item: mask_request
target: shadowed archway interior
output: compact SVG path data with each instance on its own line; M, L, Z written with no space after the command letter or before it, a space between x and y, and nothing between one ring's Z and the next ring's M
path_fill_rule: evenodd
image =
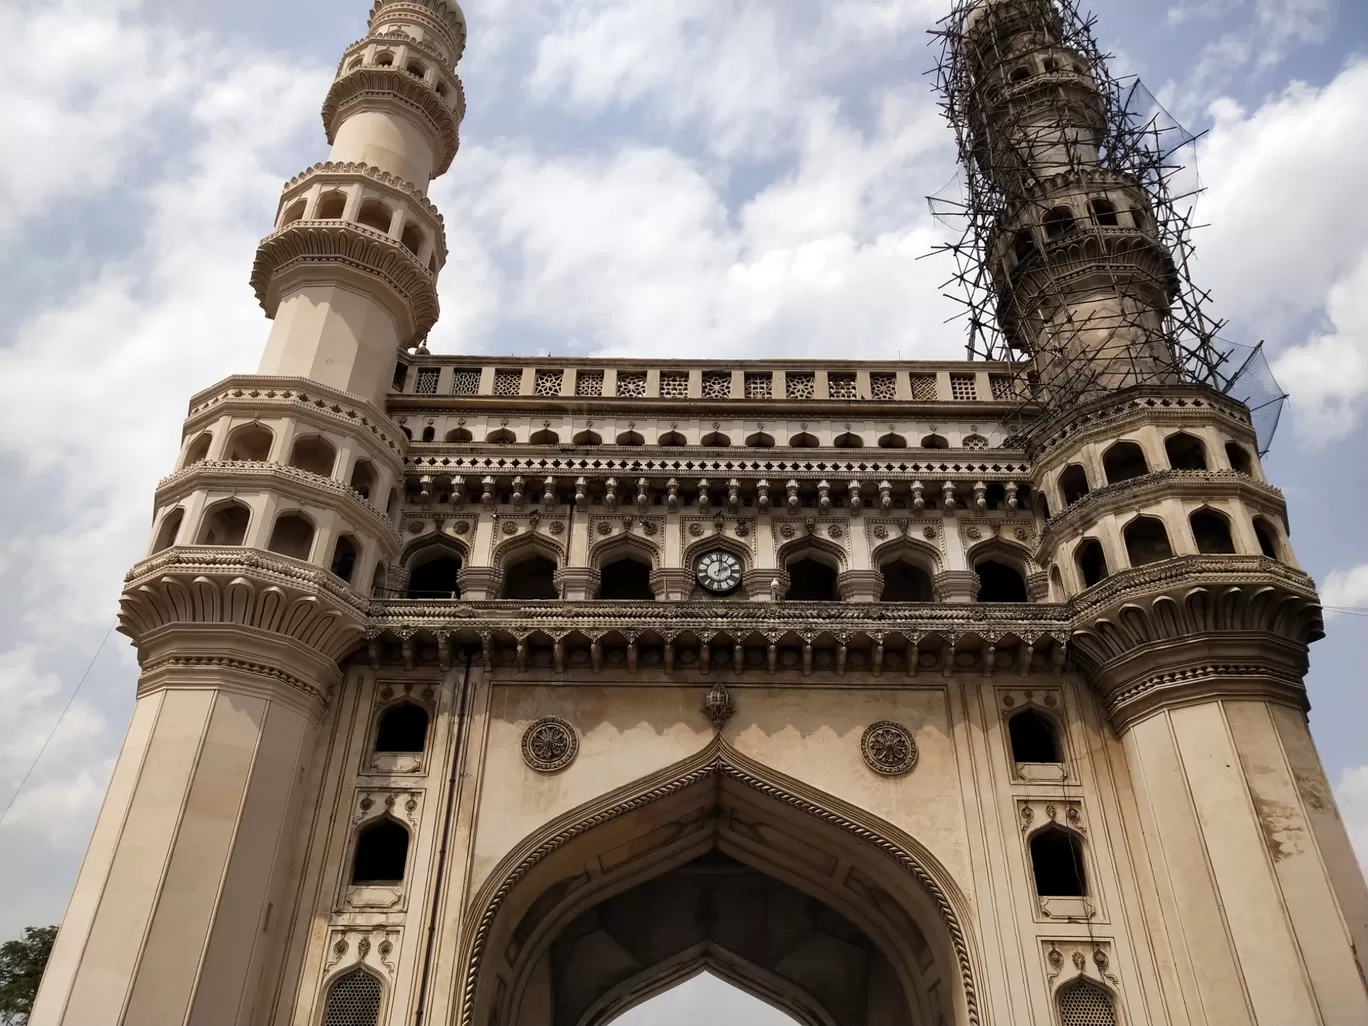
M968 952L948 902L930 875L893 856L860 827L767 785L736 766L734 751L622 801L620 815L590 810L578 826L562 827L543 845L525 842L523 862L491 877L468 971L466 1013L457 1022L542 1026L605 1026L630 1009L701 972L710 972L810 1026L945 1026L976 1022L972 985L964 976Z

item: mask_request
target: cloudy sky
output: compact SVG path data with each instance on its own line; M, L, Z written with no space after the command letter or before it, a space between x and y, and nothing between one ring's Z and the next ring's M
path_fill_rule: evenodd
M326 154L317 112L342 47L364 34L364 0L0 0L10 73L1 106L10 142L0 180L0 478L0 809L18 786L88 666L90 675L0 828L0 938L59 918L130 710L136 668L127 641L109 631L122 574L144 547L154 482L171 468L188 395L225 375L254 369L268 329L246 283L255 241L269 229L282 181ZM923 256L942 236L923 199L954 183L953 143L930 94L927 32L950 0L469 0L470 46L461 67L470 105L455 169L431 191L447 218L452 254L444 273L436 352L948 357L960 353L963 339L938 288L949 268ZM1200 280L1238 341L1266 340L1291 402L1267 465L1290 502L1297 553L1337 612L1312 656L1312 726L1362 855L1368 855L1368 699L1368 534L1361 528L1368 407L1368 11L1359 0L1096 0L1100 40L1192 130L1209 132L1198 147ZM664 1026L707 1012L716 1024L769 1022L719 985L697 980L628 1018Z

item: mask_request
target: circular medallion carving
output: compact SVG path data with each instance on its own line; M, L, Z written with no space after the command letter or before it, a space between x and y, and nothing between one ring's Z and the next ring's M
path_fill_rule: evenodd
M977 526L972 526L966 529L966 533L969 538L977 540L982 537L982 532Z
M565 526L562 521L557 520L550 523L549 530L554 535L558 535L564 532Z
M783 537L788 538L792 538L795 532L792 524L784 523L786 524L781 525L780 532Z
M934 539L937 535L936 530L934 526L927 526L924 530L924 536L928 539Z
M525 762L536 771L547 773L554 772L568 766L577 755L579 743L577 735L572 725L559 717L548 716L531 723L524 733L521 746Z
M511 535L517 533L518 527L516 522L510 520L503 523L502 530L504 534Z
M703 528L701 524L697 522L689 523L688 531L691 536L696 537L702 536Z
M644 534L648 536L654 536L657 532L658 529L656 523L649 521L644 521L641 526Z
M463 535L468 533L470 529L470 524L465 521L457 521L453 526L453 531L458 535Z
M600 521L598 524L596 529L598 534L606 536L612 533L612 525L606 521Z
M831 525L828 529L828 536L834 539L840 539L843 535L843 530L840 525Z
M875 526L873 529L873 533L876 538L883 539L888 536L888 530L884 525L880 524Z
M1024 541L1028 540L1030 533L1028 529L1024 527L1018 527L1015 531L1015 537L1020 541Z
M876 772L885 775L900 775L909 772L915 764L918 756L916 744L909 731L903 725L890 721L879 721L872 724L865 730L861 740L862 753L869 767Z

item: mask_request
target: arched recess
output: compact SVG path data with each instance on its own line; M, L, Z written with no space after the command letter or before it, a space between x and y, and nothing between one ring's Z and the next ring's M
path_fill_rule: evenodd
M641 581L627 580L615 581L603 575L610 566L627 561L640 565L649 581L650 574L661 566L661 554L655 546L634 535L624 534L598 542L589 549L589 564L595 568L600 577L600 598L621 598L625 596L615 593L615 586L639 585ZM654 593L641 593L639 588L630 588L637 593L633 597L645 599L654 598Z
M560 547L543 535L535 532L529 532L515 537L496 548L493 557L494 565L500 568L502 584L500 598L537 599L551 599L559 597L559 589L548 584L546 563L551 564L549 571L552 578L558 569L564 566L564 554Z
M979 1026L978 952L969 935L965 900L942 867L921 845L881 820L744 757L719 738L697 755L573 810L523 840L495 867L476 895L465 924L453 1024L538 1022L550 1026L600 1026L700 970L709 970L812 1026L912 1025ZM787 943L776 953L762 941L780 927ZM592 958L597 941L619 957Z
M900 567L918 571L925 576L929 585L933 586L935 577L944 567L940 552L933 545L905 536L888 540L875 548L871 555L871 564L879 569L884 578L884 590L880 597L880 601L934 601L933 593L924 598L903 598L894 596L904 594L904 586L916 586L916 581L902 579L908 576L898 571Z
M840 595L837 589L837 579L846 566L846 553L839 545L820 538L809 537L794 539L779 548L777 561L789 576L789 588L784 598L792 600L815 601L840 601Z
M445 535L422 538L414 542L401 554L400 565L406 569L408 577L407 598L460 599L459 573L466 564L467 556L464 546Z
M989 539L970 549L966 554L966 560L980 577L979 602L1030 602L1028 586L1031 571L1035 568L1027 551L996 539Z
M738 540L721 535L703 537L694 541L685 549L680 565L692 573L699 557L705 553L716 550L728 552L733 555L741 562L743 574L753 568L753 560L748 547ZM732 597L740 597L744 592L739 592ZM703 589L697 587L696 592L702 593ZM782 572L776 570L775 573L778 577Z

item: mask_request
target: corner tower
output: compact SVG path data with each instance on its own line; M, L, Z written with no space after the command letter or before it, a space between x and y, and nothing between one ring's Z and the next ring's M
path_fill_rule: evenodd
M364 634L372 590L381 586L400 545L396 525L406 440L383 404L402 348L419 344L437 317L436 279L446 256L442 219L425 194L431 179L447 170L455 156L465 97L453 70L465 43L465 20L455 0L376 0L366 37L347 48L322 112L332 154L285 185L274 230L260 243L250 282L273 325L257 375L229 378L192 398L176 470L158 484L148 555L126 575L119 629L135 643L141 668L135 712L30 1021L36 1026L173 1023L260 1024L271 1014L261 1003L281 957L298 816L308 788L316 734L343 674L339 664Z

